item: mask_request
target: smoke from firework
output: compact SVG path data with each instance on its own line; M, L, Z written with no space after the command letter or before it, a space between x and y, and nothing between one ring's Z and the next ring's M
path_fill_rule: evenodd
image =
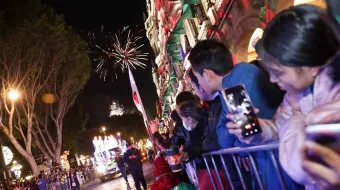
M104 31L104 27L102 25L101 30L101 35L96 35L92 32L89 32L88 36L90 40L89 45L91 54L95 54L93 61L97 64L95 71L105 80L108 76L112 76L112 81L115 77L117 79L119 73L123 73L129 66L134 68L138 67L145 68L146 64L143 63L143 61L147 60L148 53L144 53L141 49L145 44L140 44L141 34L141 30L135 33L127 26L120 30L115 34L108 33Z

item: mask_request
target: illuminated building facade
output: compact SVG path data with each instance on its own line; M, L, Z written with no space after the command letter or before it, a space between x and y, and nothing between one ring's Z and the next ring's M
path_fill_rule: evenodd
M172 109L173 109L176 95L184 89L189 89L183 77L184 72L187 68L186 58L187 54L197 41L207 39L215 39L221 41L229 48L233 55L234 64L241 62L249 62L256 59L257 55L253 47L257 40L262 37L263 30L271 19L280 11L291 6L306 3L312 4L323 7L325 6L325 0L219 0L146 0L147 4L147 11L148 15L145 21L146 35L155 54L155 59L153 67L153 79L156 86L159 99L157 102L157 109L159 117L167 117Z

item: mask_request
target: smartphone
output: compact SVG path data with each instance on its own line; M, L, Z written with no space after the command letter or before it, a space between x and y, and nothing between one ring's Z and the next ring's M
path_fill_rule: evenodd
M254 110L249 96L244 86L242 85L237 85L223 90L222 93L223 98L228 108L229 112L235 115L236 117L234 121L235 122L241 124L242 134L243 137L247 137L255 135L261 133L262 131Z
M319 124L317 125L311 125L306 127L305 131L307 140L315 142L319 144L327 147L335 151L340 154L340 124Z

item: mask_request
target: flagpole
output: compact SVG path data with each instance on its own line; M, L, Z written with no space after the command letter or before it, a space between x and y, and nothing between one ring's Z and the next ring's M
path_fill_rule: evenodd
M142 110L143 119L145 127L146 127L147 133L151 141L151 134L152 136L150 129L148 125L148 121L145 111L143 103L141 100L142 100L140 96L139 91L138 91L139 92L135 94L137 94L138 98L140 101L140 103ZM135 82L134 78L130 69L129 64L128 67L129 72L133 78L134 82ZM137 85L136 83L135 85L137 89L138 90ZM131 83L131 79L130 79L130 83ZM130 75L129 77L130 78Z

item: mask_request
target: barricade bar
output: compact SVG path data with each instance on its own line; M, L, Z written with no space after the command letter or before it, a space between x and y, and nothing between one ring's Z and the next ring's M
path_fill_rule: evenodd
M273 151L268 152L270 153L270 157L275 169L276 175L277 176L281 186L281 190L282 189L286 190L287 189L286 184L283 177L281 172L279 166L277 159Z
M245 182L243 175L237 160L236 155L232 154L233 161L235 165L237 171L240 178L241 183L244 190L248 190L248 189Z
M223 166L224 172L228 180L231 190L235 190L235 188L232 182L232 180L227 167L225 161L223 157L223 155L220 155L221 162Z
M202 156L218 155L227 154L235 154L240 153L253 152L266 151L280 148L278 143L273 143L271 144L261 145L257 146L245 147L237 147L225 149L220 150L202 154Z
M204 161L206 166L207 166L207 170L211 180L212 184L214 188L214 190L217 190L217 186L214 179L210 169L209 165L205 156L203 156Z
M213 156L211 156L211 158L213 165L215 169L219 184L220 184L222 190L224 190L224 188L220 174L216 164Z
M251 153L248 155L249 157L252 169L254 171L254 175L255 175L258 186L260 190L265 190L265 188L264 188L262 180L257 167L256 164L254 157Z

